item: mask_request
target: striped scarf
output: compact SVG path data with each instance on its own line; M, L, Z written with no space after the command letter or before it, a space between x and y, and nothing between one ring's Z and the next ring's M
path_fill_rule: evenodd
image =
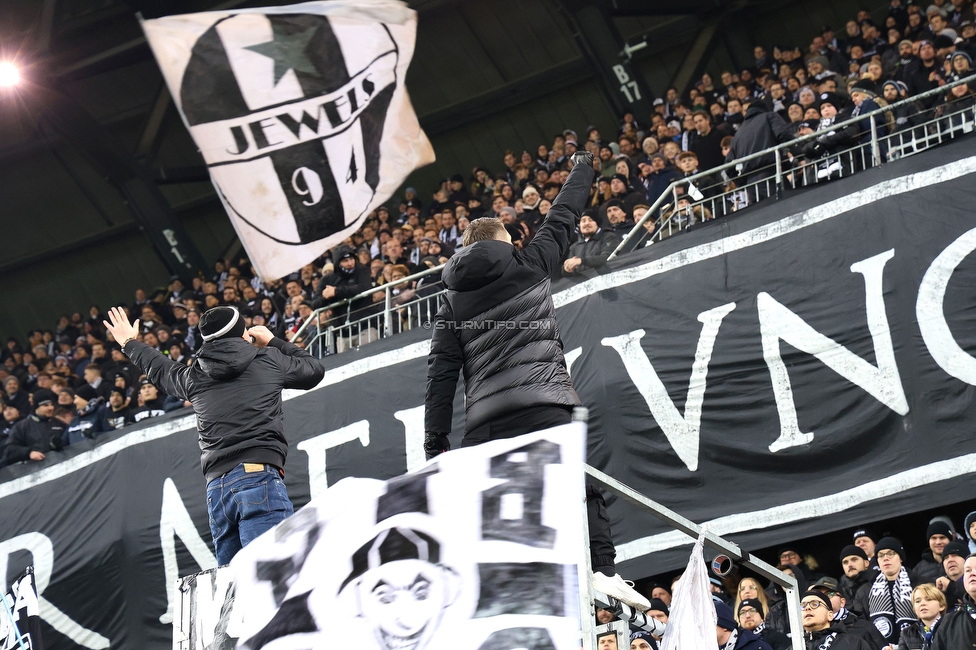
M899 638L901 628L916 620L911 601L912 586L906 569L902 567L894 581L889 582L884 573L879 573L871 587L869 596L870 610L870 617L873 623L886 640L895 641Z

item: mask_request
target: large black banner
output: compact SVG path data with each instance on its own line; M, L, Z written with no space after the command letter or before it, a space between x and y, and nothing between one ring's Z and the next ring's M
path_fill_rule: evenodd
M973 214L976 162L970 141L963 141L704 226L622 260L596 279L557 288L558 316L574 383L590 414L589 462L697 522L712 522L712 528L751 549L965 499L976 486L976 305L976 224ZM174 579L213 565L194 420L183 415L70 448L61 463L4 469L0 477L0 562L8 581L32 562L36 569L45 638L51 648L161 648L170 646ZM291 448L285 478L297 506L346 476L386 479L423 463L423 400L428 332L403 334L327 360L327 378L317 390L290 396L284 409ZM685 564L689 540L617 501L610 507L622 570L635 578ZM463 414L459 394L455 430L460 431Z

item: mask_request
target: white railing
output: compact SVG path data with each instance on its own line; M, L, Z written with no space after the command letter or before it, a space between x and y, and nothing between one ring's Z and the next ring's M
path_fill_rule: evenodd
M835 131L870 119L870 139L812 160L799 152L799 147L818 138L823 132L815 132L671 183L608 258L615 259L633 243L640 246L642 234L647 241L660 241L697 223L730 214L770 197L780 198L785 190L803 188L840 177L923 151L973 131L976 126L976 106L953 111L950 103L923 110L913 115L917 123L884 136L878 135L878 117L930 97L944 94L957 85L976 82L974 75L831 126ZM418 327L429 326L438 308L440 296L446 291L439 278L430 278L444 269L441 265L377 287L318 309L297 331L291 340L299 342L316 357L322 357ZM774 154L775 163L737 175L735 187L730 187L723 175L750 161L762 158ZM691 181L701 186L706 198L692 200L687 207L675 209ZM416 284L415 297L399 301L399 292ZM644 224L655 219L653 233L648 234ZM862 139L868 132L859 132L851 138ZM750 182L741 182L748 177L755 178Z
M662 240L700 222L729 214L770 197L780 198L785 190L806 187L844 176L919 152L973 131L976 111L972 106L953 111L951 103L921 110L913 115L915 124L879 137L878 121L885 114L905 106L915 107L920 100L943 95L957 85L975 83L974 75L830 126L835 131L857 125L863 120L870 119L870 132L864 131L851 136L853 140L868 138L865 142L812 159L799 152L800 147L822 136L824 132L815 132L763 150L700 173L674 181L656 200L609 257L610 261L639 244ZM733 176L734 187L726 180L727 174L741 168L746 162L774 155L774 163ZM690 183L695 183L705 198L691 198L687 190ZM644 225L654 218L654 229L650 234ZM689 205L678 208L678 201L689 198Z

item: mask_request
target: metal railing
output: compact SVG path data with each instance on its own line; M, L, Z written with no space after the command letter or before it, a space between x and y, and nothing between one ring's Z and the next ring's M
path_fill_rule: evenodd
M945 94L957 85L976 82L974 75L833 125L830 129L837 130L870 119L870 139L820 157L808 159L798 148L821 137L824 132L815 132L743 157L704 172L674 181L656 200L609 257L615 259L632 243L639 245L641 234L649 241L660 241L698 223L730 214L770 197L781 198L786 190L811 186L917 153L973 131L976 124L976 107L953 111L950 104L924 109L915 114L916 119L932 112L933 118L883 136L879 135L877 117L905 106L914 106L921 100ZM437 310L440 296L446 291L439 279L423 281L444 269L442 265L370 289L348 299L337 301L314 311L291 338L319 358L431 323ZM726 172L770 155L775 157L774 163L736 175L734 188L726 179ZM691 182L703 193L702 199L694 198L684 207L678 202L691 196L685 190ZM411 287L417 283L414 297L402 301L403 287ZM653 218L654 232L648 235L645 225ZM869 134L859 132L851 138L862 139Z
M360 346L373 341L429 324L436 313L440 296L445 290L439 278L433 279L443 269L442 265L419 272L397 281L392 281L370 289L350 298L341 300L317 309L299 328L289 340L299 343L312 354L320 358Z
M914 114L915 119L932 112L932 118L879 137L878 117L904 107L916 108L922 100L947 94L954 86L976 83L976 74L837 123L829 128L836 131L857 125L865 119L870 120L870 131L858 132L850 137L854 140L867 140L810 160L798 151L802 146L824 136L824 131L816 131L696 174L673 181L655 201L608 258L615 259L633 243L660 241L695 224L728 214L771 197L780 198L785 190L806 187L838 178L928 149L956 137L973 131L976 109L969 107L953 111L950 103L923 109ZM771 156L775 162L733 176L734 187L729 187L728 172L742 169L747 162ZM654 218L654 229L650 234L644 225ZM702 197L691 197L691 184ZM683 199L687 205L678 206Z

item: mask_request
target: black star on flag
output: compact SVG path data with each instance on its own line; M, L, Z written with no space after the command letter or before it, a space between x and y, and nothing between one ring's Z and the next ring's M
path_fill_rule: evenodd
M318 76L319 72L304 52L316 31L313 26L303 31L289 34L281 22L272 22L273 35L271 41L243 48L265 56L274 60L274 84L276 85L287 72L293 69L297 72L302 72Z
M284 9L229 11L143 21L143 26L174 99L210 171L211 178L244 245L262 277L277 278L294 271L355 231L374 208L389 198L410 171L433 160L433 152L410 107L403 82L416 34L416 13L399 0L372 0L369 12L345 3L309 2ZM379 15L390 18L390 23L376 21Z

